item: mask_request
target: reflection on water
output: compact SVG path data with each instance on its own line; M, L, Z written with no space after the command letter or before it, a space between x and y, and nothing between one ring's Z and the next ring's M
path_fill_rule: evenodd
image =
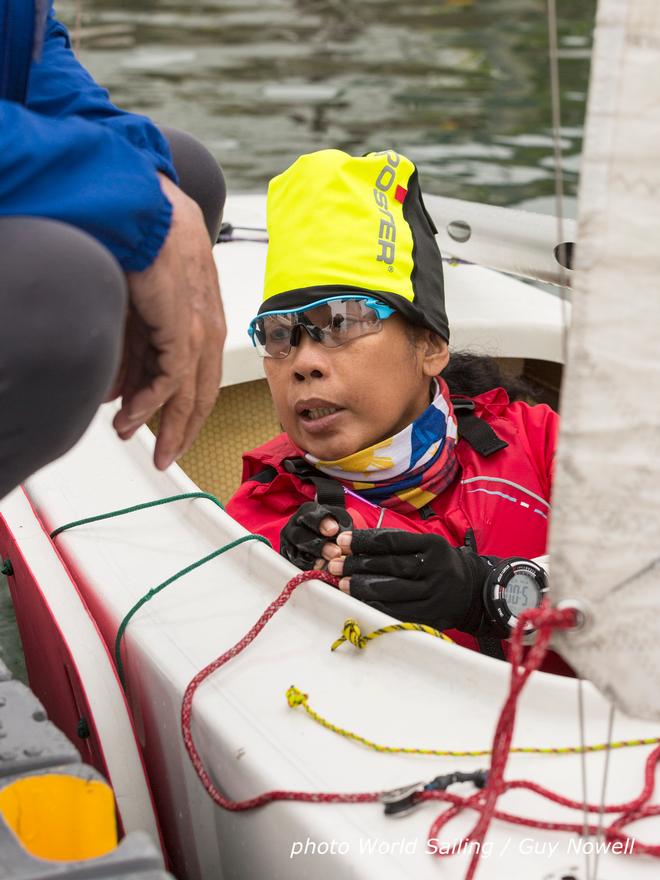
M122 106L151 114L157 121L183 127L202 138L222 163L232 190L263 190L267 180L303 152L333 145L357 154L393 145L417 162L427 191L504 205L530 200L542 208L554 191L548 72L546 0L197 0L83 0L82 60ZM560 1L559 41L561 57L564 169L568 193L576 190L595 0ZM75 0L61 0L56 8L69 25L75 20Z

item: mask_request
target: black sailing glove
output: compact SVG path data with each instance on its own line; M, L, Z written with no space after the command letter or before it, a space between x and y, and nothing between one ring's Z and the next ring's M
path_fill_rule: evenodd
M470 633L483 632L483 588L492 563L466 547L454 548L442 537L431 534L419 534L397 529L370 529L352 531L351 554L345 557L342 577L350 577L350 595L403 621L422 623L440 630L457 629Z
M353 522L347 511L343 507L332 505L322 505L316 502L305 502L289 520L281 531L280 553L295 565L304 570L312 570L317 559L321 557L321 550L325 543L334 541L334 537L330 537L320 534L320 524L325 517L332 517L339 525L339 532L353 528Z

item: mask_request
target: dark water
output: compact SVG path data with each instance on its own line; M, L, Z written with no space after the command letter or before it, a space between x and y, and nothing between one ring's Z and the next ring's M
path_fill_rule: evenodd
M418 164L425 190L459 198L552 211L554 191L546 0L198 0L82 0L81 60L123 108L150 114L156 121L181 127L200 137L222 163L231 191L263 191L268 180L304 152L331 146L357 154L393 146ZM596 0L557 0L562 106L563 176L569 196L576 193ZM0 577L0 654L19 673L20 653L6 588ZM76 23L76 0L61 0L55 7L70 27ZM569 197L566 211L575 209Z

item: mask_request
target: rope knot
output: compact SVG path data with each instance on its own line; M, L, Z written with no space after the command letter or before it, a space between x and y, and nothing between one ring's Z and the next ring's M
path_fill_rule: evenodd
M299 690L298 688L292 685L286 692L286 696L288 703L291 708L295 708L300 705L305 705L308 698L308 695Z
M331 649L333 651L341 644L346 641L350 642L353 646L359 649L365 648L368 640L362 635L360 627L357 621L351 618L346 620L343 627L342 635L332 644Z

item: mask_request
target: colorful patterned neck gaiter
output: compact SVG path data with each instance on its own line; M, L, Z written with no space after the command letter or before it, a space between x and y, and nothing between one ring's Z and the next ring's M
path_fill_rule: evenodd
M320 460L308 453L304 457L320 471L334 478L372 503L405 513L420 509L434 500L455 478L458 468L455 452L457 426L446 382L436 377L434 399L421 416L394 436L336 461Z

